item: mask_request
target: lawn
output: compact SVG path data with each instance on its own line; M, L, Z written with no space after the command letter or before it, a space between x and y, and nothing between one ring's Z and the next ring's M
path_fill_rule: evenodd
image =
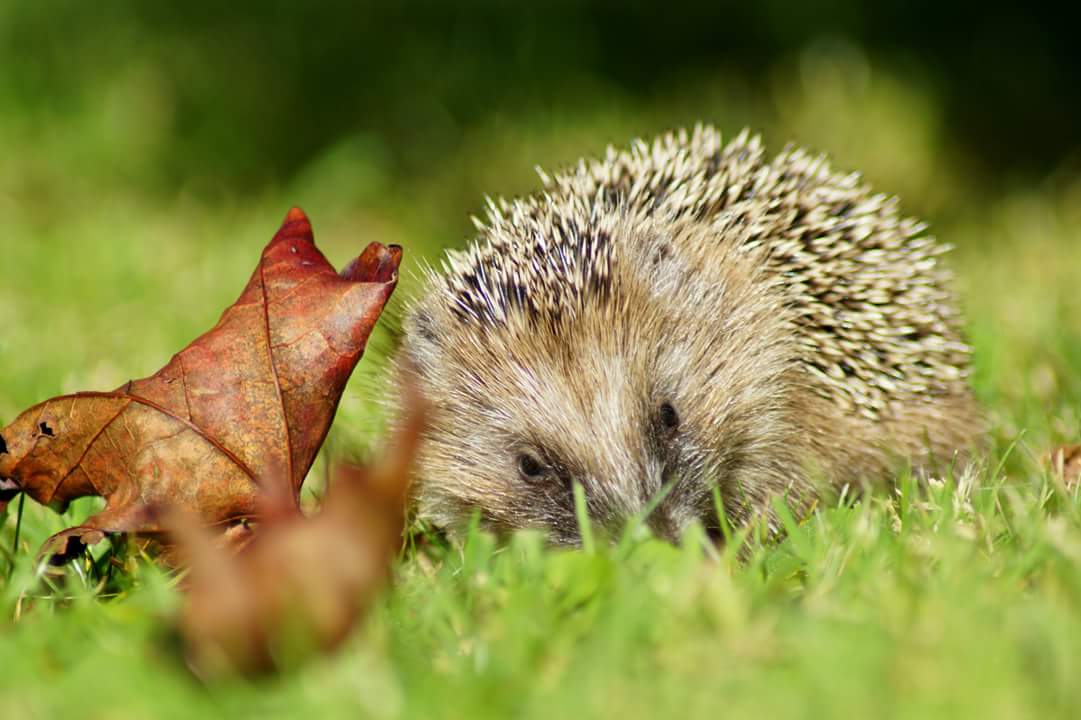
M833 154L839 167L861 167L880 190L900 193L907 211L929 220L936 235L949 242L975 355L973 386L988 412L995 444L979 473L917 487L905 480L855 502L823 507L772 546L742 535L718 550L693 533L678 548L636 535L586 551L553 551L531 532L502 543L475 531L460 545L409 546L395 565L395 584L341 654L263 681L199 684L173 654L167 623L180 598L168 575L129 551L96 550L113 569L104 585L74 570L51 584L34 577L33 553L43 539L93 511L94 501L80 501L62 517L27 502L16 547L17 504L9 508L1 534L0 601L0 718L292 717L459 718L660 717L1081 717L1081 497L1041 469L1039 456L1054 444L1081 441L1081 176L1061 173L1043 180L989 182L951 149L934 104L919 89L883 72L862 85L843 82L846 59L829 58L759 102L716 78L700 77L647 102L614 94L578 112L499 116L465 131L431 167L399 169L380 138L362 132L334 144L289 180L250 193L218 188L163 193L142 183L154 170L137 153L168 138L134 133L109 114L139 79L120 78L106 104L58 119L0 114L6 157L0 169L0 425L40 399L75 390L109 389L152 372L201 331L235 298L289 205L301 204L312 218L318 244L339 267L372 239L405 246L404 283L346 394L327 447L331 455L363 455L379 437L373 401L401 297L416 291L419 264L469 237L468 213L481 207L482 194L527 192L534 163L552 166L673 124L708 118L733 136L745 123L761 127L775 151L790 137ZM320 459L308 484L318 489L326 462Z

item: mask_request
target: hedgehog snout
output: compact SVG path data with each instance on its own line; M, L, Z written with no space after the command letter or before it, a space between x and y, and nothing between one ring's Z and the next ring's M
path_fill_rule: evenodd
M670 512L669 513L662 505L650 513L646 520L646 524L655 537L668 541L673 544L677 544L680 540L683 529Z
M659 460L633 470L628 467L622 472L610 472L601 477L593 476L583 478L583 487L591 520L617 536L631 524L646 526L655 537L676 544L679 540L686 525L681 521L683 515L671 493L680 480L673 470Z

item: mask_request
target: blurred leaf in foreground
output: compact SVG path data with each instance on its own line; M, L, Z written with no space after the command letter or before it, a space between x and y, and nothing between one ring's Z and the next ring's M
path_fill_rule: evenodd
M322 509L315 518L306 518L285 498L264 497L269 506L250 543L235 554L222 550L212 535L189 514L177 509L165 509L165 522L175 537L179 559L191 569L187 582L188 597L178 622L188 664L195 674L205 679L234 673L255 674L282 668L316 652L336 649L346 638L385 581L392 558L401 545L408 483L425 415L424 401L413 386L407 384L404 397L405 413L381 459L368 467L339 466Z

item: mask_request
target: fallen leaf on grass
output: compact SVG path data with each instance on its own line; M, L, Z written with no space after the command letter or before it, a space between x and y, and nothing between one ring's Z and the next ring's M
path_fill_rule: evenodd
M113 392L87 392L57 397L30 408L0 432L0 504L22 491L38 502L62 509L72 499L90 495L106 498L106 508L79 525L51 537L41 550L62 561L113 532L155 533L162 529L145 510L150 504L186 507L207 524L229 527L257 514L260 490L269 490L296 503L302 483L328 431L346 383L396 282L401 249L374 243L338 274L315 246L308 218L294 207L264 251L247 287L214 328L194 341L153 376L129 382Z
M174 538L178 559L190 569L184 583L188 595L177 624L189 666L198 677L207 678L236 673L257 674L290 665L315 652L334 650L348 635L387 577L389 564L401 544L407 486L425 417L424 402L413 385L405 387L404 417L380 460L369 467L339 466L320 514L309 520L291 507L277 507L266 513L252 540L237 553L223 552L212 535L189 514L166 508L163 519Z

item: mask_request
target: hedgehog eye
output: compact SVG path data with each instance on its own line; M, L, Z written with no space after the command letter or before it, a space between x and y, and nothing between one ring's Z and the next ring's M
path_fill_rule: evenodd
M675 408L671 403L666 401L661 404L659 408L659 419L662 429L666 432L670 433L675 431L680 426L680 418Z
M546 465L532 452L525 451L519 454L518 459L518 469L521 476L527 480L536 480L544 476L546 472Z

